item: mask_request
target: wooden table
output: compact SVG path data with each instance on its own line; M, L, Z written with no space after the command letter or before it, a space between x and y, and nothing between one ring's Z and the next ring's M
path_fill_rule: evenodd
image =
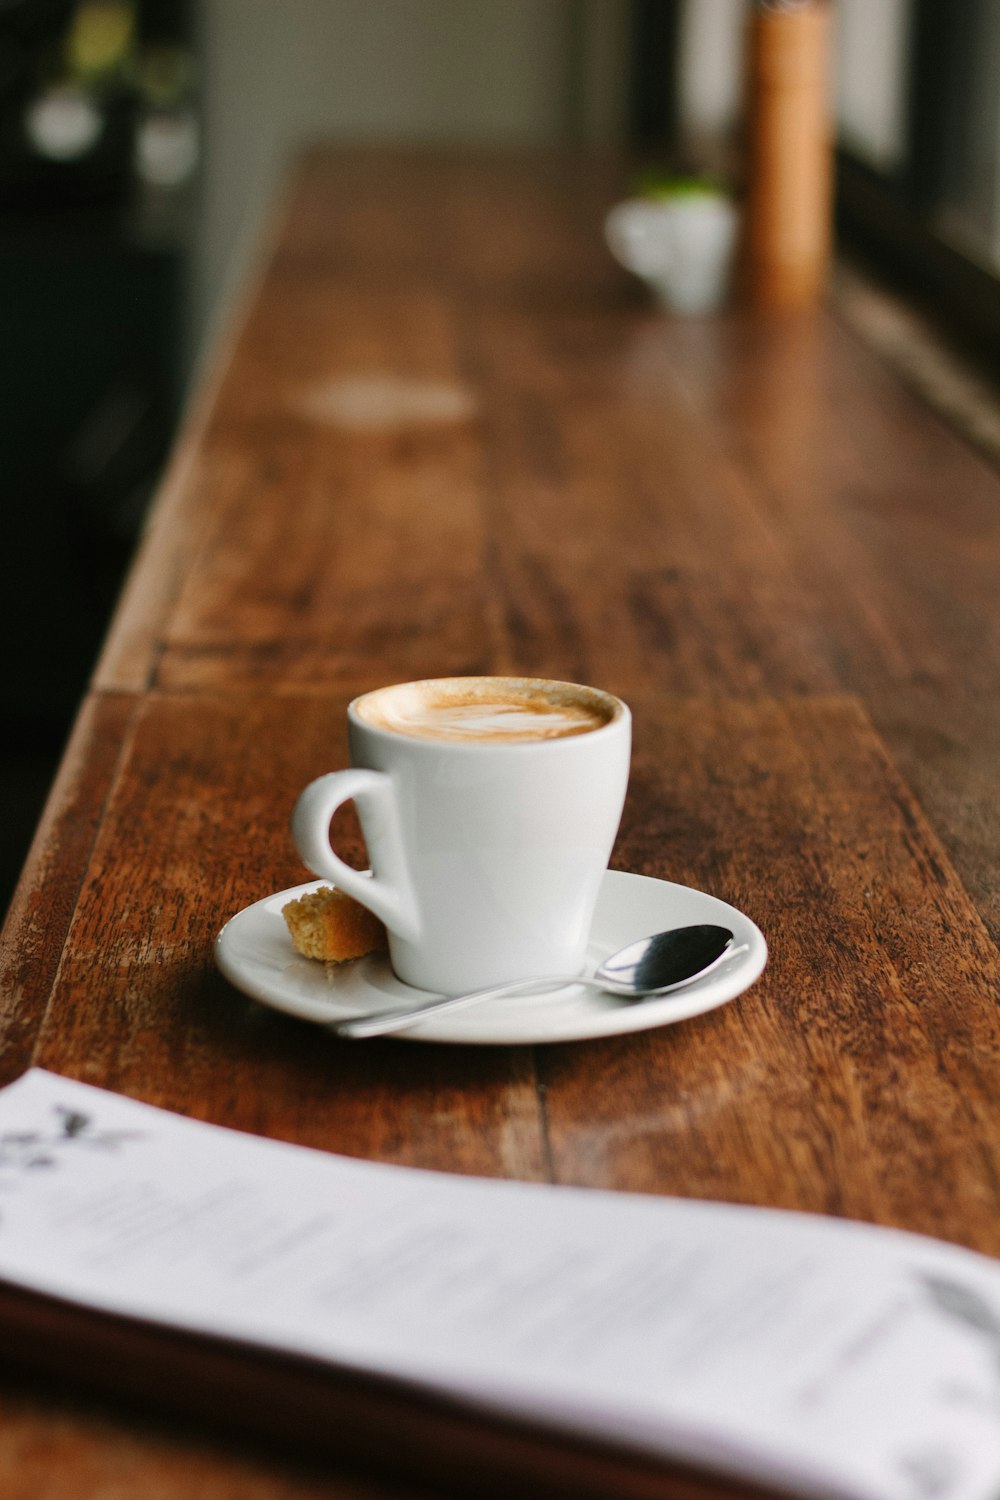
M35 1064L214 1122L352 1155L454 1171L786 1206L910 1227L1000 1255L997 776L1000 741L1000 478L827 313L674 322L650 309L602 248L601 217L625 181L618 169L558 158L354 153L309 157L284 203L264 267L185 427L5 927L0 995L0 1082ZM772 951L765 977L737 1003L677 1026L604 1041L509 1049L342 1042L243 997L214 972L211 943L223 920L249 902L307 878L286 831L296 793L314 775L345 764L344 707L358 689L419 676L514 671L596 683L626 697L636 719L633 778L613 866L695 885L738 905L761 925ZM7 1343L0 1407L0 1491L6 1500L137 1495L283 1500L425 1494L419 1454L410 1479L229 1435L145 1404L25 1381ZM664 1478L646 1472L641 1493L676 1493Z

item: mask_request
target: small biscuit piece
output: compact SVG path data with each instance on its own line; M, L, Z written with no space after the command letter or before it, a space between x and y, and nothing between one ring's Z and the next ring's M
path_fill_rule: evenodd
M386 930L382 922L364 906L340 890L324 887L286 904L282 910L295 950L309 958L337 962L355 958L387 946Z

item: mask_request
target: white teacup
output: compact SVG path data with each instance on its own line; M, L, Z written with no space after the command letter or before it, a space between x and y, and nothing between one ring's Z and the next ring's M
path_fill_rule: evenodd
M352 769L324 774L301 793L292 818L293 838L306 865L369 908L387 924L393 970L408 985L452 994L526 976L577 972L582 968L596 899L619 825L627 785L631 734L630 710L618 698L594 688L539 679L483 677L434 679L382 688L356 699L347 710ZM330 819L340 804L354 799L372 862L370 873L347 866L330 847Z
M606 217L605 232L610 250L624 267L643 279L661 304L682 315L699 315L719 310L728 294L738 230L738 212L731 201L719 193L693 192L660 199L634 198L616 205Z

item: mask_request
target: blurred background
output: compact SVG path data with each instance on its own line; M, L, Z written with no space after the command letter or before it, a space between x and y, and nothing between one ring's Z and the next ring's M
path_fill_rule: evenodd
M268 202L290 154L313 139L553 147L622 153L672 171L712 171L739 191L747 0L0 0L0 598L4 615L0 695L0 913L5 909L202 357L248 264ZM1000 334L1000 4L987 0L835 0L830 111L836 146L837 285L845 310L951 410L988 457L1000 455L994 387Z

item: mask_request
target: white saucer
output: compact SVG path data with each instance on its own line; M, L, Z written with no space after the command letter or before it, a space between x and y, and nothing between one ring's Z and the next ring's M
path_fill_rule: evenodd
M648 934L683 924L717 923L732 929L735 952L707 977L669 995L636 1003L570 985L546 995L504 998L428 1019L396 1034L402 1040L501 1045L557 1042L613 1035L653 1028L699 1015L734 999L755 981L766 964L767 948L761 932L751 920L727 903L685 886L624 872L608 871L602 882L588 952L588 967L594 967L615 950ZM241 911L223 927L215 943L218 968L238 989L280 1011L325 1025L372 1011L409 1007L430 996L397 980L385 956L371 956L340 965L327 965L296 955L281 913L286 903L329 882L315 881L274 894Z

